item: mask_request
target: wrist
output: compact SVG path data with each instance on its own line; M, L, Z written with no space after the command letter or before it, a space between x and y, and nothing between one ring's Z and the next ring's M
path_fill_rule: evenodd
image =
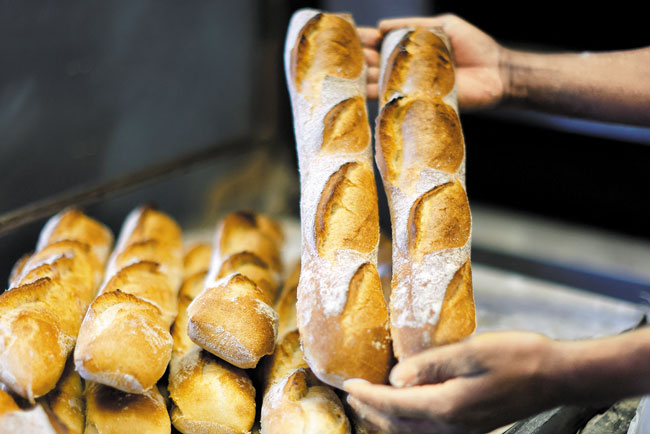
M505 105L511 104L522 98L525 89L519 81L515 73L515 66L521 53L499 45L499 76L501 80L503 88L503 92L500 104Z

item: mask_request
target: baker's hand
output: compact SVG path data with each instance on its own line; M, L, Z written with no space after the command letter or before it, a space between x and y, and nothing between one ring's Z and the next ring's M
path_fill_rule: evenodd
M482 433L549 408L561 400L561 389L552 378L553 367L556 363L554 341L535 333L523 332L495 332L478 335L466 341L434 349L404 360L393 368L389 379L393 386L373 385L362 380L345 381L344 388L349 394L348 401L362 418L388 433L418 433L422 432L441 433Z
M463 111L482 109L499 104L507 93L508 79L508 51L500 45L491 37L473 25L454 15L443 15L434 17L406 18L391 19L379 21L378 28L362 27L358 29L368 67L368 85L367 90L368 98L374 99L378 97L379 51L383 36L391 30L407 27L441 27L449 37L456 67L459 106Z

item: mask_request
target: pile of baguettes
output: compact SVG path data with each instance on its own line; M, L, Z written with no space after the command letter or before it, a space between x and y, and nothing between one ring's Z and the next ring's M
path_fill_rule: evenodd
M301 265L287 276L281 254L285 240L280 226L268 217L248 212L231 213L218 224L213 244L184 245L181 230L170 216L147 206L135 209L126 219L114 248L111 230L76 209L66 210L51 218L42 230L35 251L19 260L11 273L9 287L0 297L0 432L170 433L172 424L183 433L239 433L258 429L267 433L362 431L366 429L343 404L337 391L347 379L360 378L379 383L386 382L392 359L391 346L398 359L468 336L475 326L469 251L471 218L464 185L464 143L457 112L454 70L446 37L438 29L403 29L386 35L382 49L379 101L381 110L376 125L376 160L388 198L392 220L392 283L383 293L379 270L390 264L378 264L379 224L369 125L365 101L366 69L362 48L351 17L302 9L291 19L285 49L285 65L292 104L301 178ZM256 395L261 398L261 411L256 410Z
M284 279L282 257L284 236L280 226L270 218L249 212L230 213L219 223L213 245L202 243L184 247L181 230L172 218L156 209L141 206L128 215L113 250L113 235L107 227L76 209L65 210L50 219L42 230L35 251L21 258L12 270L9 287L0 297L0 433L122 433L127 432L170 433L172 424L183 433L242 433L252 431L256 421L256 389L262 393L261 429L266 432L287 432L288 426L300 432L311 429L309 423L332 432L350 432L350 425L337 394L314 377L302 357L296 325L295 309L299 267Z

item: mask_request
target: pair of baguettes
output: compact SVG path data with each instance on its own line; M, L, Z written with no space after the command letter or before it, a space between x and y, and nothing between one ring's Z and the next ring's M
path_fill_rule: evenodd
M383 299L376 268L379 227L369 128L365 104L366 70L362 48L351 17L303 9L292 16L285 45L285 67L293 111L301 184L302 270L298 293L298 323L307 362L319 379L339 388L347 378L362 378L375 383L385 382L390 362L387 309ZM393 232L393 267L390 326L396 357L404 358L433 346L458 340L473 332L475 321L469 257L471 221L464 185L464 144L457 113L454 71L446 39L437 29L392 31L383 42L380 88L380 112L376 128L377 161L389 201Z

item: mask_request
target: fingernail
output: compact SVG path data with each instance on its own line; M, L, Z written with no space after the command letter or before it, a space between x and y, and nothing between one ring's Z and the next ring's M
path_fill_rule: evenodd
M356 384L354 383L363 384L371 384L367 380L359 378L353 378L351 379L345 380L342 385L343 389L347 391L347 387L351 384Z
M398 365L390 372L389 380L392 385L396 387L404 387L410 384L409 378L410 379L417 375L413 368L408 365L404 365L400 366Z
M393 371L392 371L389 377L389 380L392 385L396 387L403 387L404 385L404 380L399 376L397 372Z

